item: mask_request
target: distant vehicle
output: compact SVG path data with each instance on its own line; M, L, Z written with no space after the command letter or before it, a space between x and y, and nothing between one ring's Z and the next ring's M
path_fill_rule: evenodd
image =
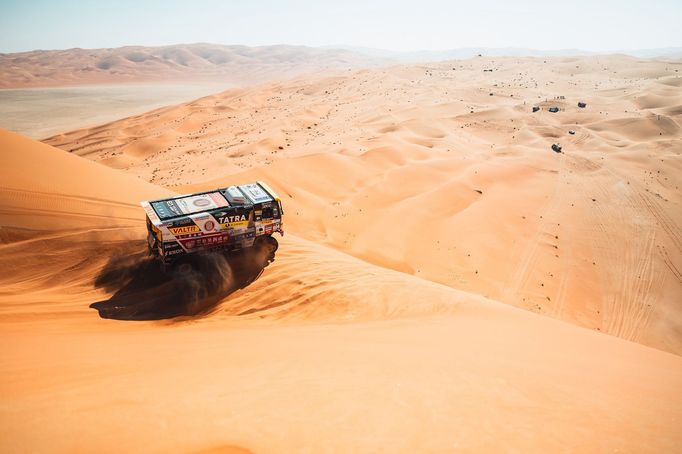
M578 102L578 107L580 108L584 108L586 107L586 103L584 102Z
M551 107L547 110L552 113L555 113L559 112L559 108L557 107Z
M562 148L560 144L556 143L554 144L552 144L551 148L553 148L551 149L557 153L561 153L562 152Z
M532 109L532 111L533 113L539 111L540 109L541 108L537 106L533 106Z
M150 254L157 258L167 267L184 272L192 268L192 260L195 253L212 250L222 250L229 253L250 248L256 248L263 252L264 262L261 266L267 266L274 258L274 254L278 247L278 242L272 235L277 232L283 235L283 211L281 201L277 194L263 182L258 182L158 200L139 202L147 214L146 221L148 233L148 247Z

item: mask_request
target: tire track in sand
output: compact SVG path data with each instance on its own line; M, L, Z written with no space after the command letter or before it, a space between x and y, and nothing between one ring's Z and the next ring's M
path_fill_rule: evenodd
M655 258L656 221L644 204L637 188L624 183L620 177L608 170L606 174L597 175L593 181L594 185L577 185L582 197L591 197L593 201L591 221L594 236L593 247L602 277L603 294L600 309L603 332L637 342L648 324L659 293L664 283L665 276L657 271Z
M549 235L550 217L561 208L564 201L563 185L567 184L565 165L566 156L561 154L557 178L551 195L540 216L541 219L529 242L521 242L516 244L512 257L521 256L521 259L505 283L503 295L503 301L511 302L523 297L531 277L535 271L542 252L541 247L541 239L543 235ZM562 305L561 300L551 304ZM563 298L565 292L559 292L559 296Z

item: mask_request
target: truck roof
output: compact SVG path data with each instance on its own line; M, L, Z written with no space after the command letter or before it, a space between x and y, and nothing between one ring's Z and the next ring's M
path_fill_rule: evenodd
M189 215L211 210L241 206L245 206L272 201L279 200L278 195L264 183L258 182L238 185L202 192L176 196L169 198L140 202L150 218L157 217L162 221L176 217Z

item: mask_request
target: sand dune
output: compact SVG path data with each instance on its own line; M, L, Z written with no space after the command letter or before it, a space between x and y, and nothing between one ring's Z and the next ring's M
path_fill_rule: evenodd
M47 51L40 50L20 53L0 54L0 88L41 87L72 85L124 83L151 81L203 80L240 85L279 79L313 71L374 66L385 60L369 58L353 51L338 49L323 49L300 46L279 45L251 47L199 43L154 47L131 46L109 49L74 49Z
M45 142L177 190L196 190L259 177L268 180L286 195L288 231L378 265L495 299L522 308L675 353L682 353L681 316L676 304L682 297L682 200L679 189L680 155L680 62L603 56L586 58L478 58L470 60L357 71L346 76L306 77L244 90L232 90L194 102L50 138ZM560 141L565 153L552 153L550 145ZM562 109L557 113L547 112L552 105ZM533 114L532 105L543 109Z
M4 205L15 186L78 198L89 193L88 206L61 204L63 223L44 223L38 231L2 241L0 263L5 271L0 278L0 338L5 347L0 358L1 409L0 444L1 451L114 452L135 450L197 452L364 451L476 451L487 450L674 451L682 440L678 429L681 412L682 358L674 355L524 311L473 294L373 264L315 242L287 233L276 260L254 284L218 300L201 315L158 322L125 322L100 318L88 304L109 297L112 291L98 279L113 258L142 260L144 226L134 224L127 207L142 198L163 194L167 191L100 165L3 131L0 146L13 150L11 165L2 167ZM346 170L366 168L370 176L379 165L412 162L419 169L418 153L408 157L386 152L353 158L333 154L292 159L286 186L277 178L273 181L286 192L300 185L299 192L285 194L292 231L301 228L304 205L344 194L341 186L322 184L319 195L305 190L304 180L324 181L323 169ZM30 196L13 203L25 213L39 213L44 207L41 198ZM28 217L17 218L12 228L37 229ZM113 228L103 228L99 217L83 215L107 211ZM448 193L448 186L434 185L433 198ZM409 206L409 188L395 187ZM481 193L460 201L472 208ZM318 213L322 226L327 213ZM431 168L430 179L440 171Z
M0 231L3 236L22 231L37 231L42 232L83 227L100 228L114 228L134 225L138 228L144 224L140 222L139 207L135 200L141 197L162 197L170 191L103 166L5 130L0 130L3 160L3 177L0 186Z

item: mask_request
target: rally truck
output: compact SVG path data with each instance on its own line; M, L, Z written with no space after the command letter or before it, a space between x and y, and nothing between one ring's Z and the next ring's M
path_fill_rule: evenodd
M231 253L250 249L265 251L263 267L274 260L274 254L278 247L278 242L272 235L276 232L283 235L282 218L283 214L282 203L275 191L262 181L157 200L139 202L146 213L146 221L148 233L147 240L149 253L161 261L165 269L188 271L192 266L192 262L200 252L219 251Z

